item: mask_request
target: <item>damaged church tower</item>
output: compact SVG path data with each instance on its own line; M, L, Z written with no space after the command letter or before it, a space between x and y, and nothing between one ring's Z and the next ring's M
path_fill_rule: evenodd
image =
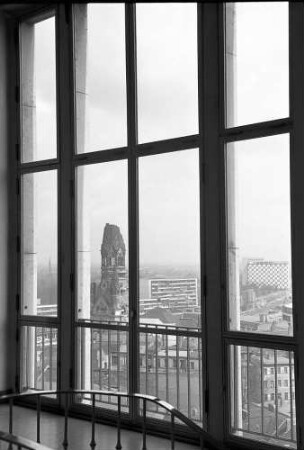
M125 262L126 248L120 229L117 225L107 223L104 228L103 237L101 248L101 275L100 292L95 311L95 315L106 315L110 320L126 309L127 305L127 278Z

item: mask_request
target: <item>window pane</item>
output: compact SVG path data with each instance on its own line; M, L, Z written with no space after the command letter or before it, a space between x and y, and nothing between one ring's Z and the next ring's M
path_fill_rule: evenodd
M200 328L200 257L199 218L200 214L199 205L199 179L198 150L190 150L140 158L139 163L139 221L140 243L140 322L144 324L165 325L179 327Z
M128 245L128 224L127 165L126 161L119 161L78 167L76 172L77 178L77 281L78 319L87 319L106 322L112 321L125 323L128 319L128 275L127 271L128 257L127 249Z
M101 390L113 392L128 392L128 333L124 331L99 329L93 329L82 327L77 329L77 379L78 389L95 390ZM100 406L110 408L117 410L117 398L113 396L96 396L96 406ZM85 403L91 403L92 399L89 395L84 395L80 400ZM127 411L128 400L123 398L122 401L123 411Z
M228 230L228 275L229 289L230 329L260 333L287 335L293 335L291 276L290 194L289 181L289 134L227 144L227 188Z
M171 404L188 417L202 425L202 351L200 339L196 337L167 335L144 332L140 334L140 351L139 358L140 380L140 393L155 396ZM164 419L164 410L148 402L147 407L149 416ZM170 415L166 418L170 421Z
M77 126L77 152L81 153L126 146L127 140L126 97L125 35L124 4L74 4L75 29L76 98Z
M22 228L21 241L22 297L21 314L30 315L40 315L57 316L57 290L58 258L57 217L57 170L34 173L29 173L22 176L21 181L22 197L21 214Z
M231 397L231 430L233 434L243 437L291 448L296 448L296 413L294 379L294 352L241 346L230 346Z
M227 126L229 127L282 118L289 116L289 55L288 2L255 2L249 3L238 2L226 4L226 80Z
M57 153L56 97L56 56L55 33L55 16L38 22L28 21L22 22L20 29L21 53L21 158L22 162L29 162L37 160L42 160L56 157Z
M194 134L198 133L197 50L197 4L137 4L137 58L138 80L138 119L139 141L143 142L159 140Z
M57 346L58 328L52 328L28 326L21 326L21 392L28 389L49 390L57 390Z

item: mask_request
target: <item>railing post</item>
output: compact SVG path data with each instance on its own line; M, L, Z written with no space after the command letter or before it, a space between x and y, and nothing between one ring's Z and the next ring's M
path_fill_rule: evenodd
M175 446L174 428L174 416L171 411L171 450L174 450Z
M65 409L64 426L64 439L62 444L64 449L67 449L68 447L68 392L66 392L65 395Z
M146 399L143 399L143 424L142 428L143 436L143 441L142 450L147 450L146 441Z
M10 398L9 401L9 433L12 434L13 430L13 398Z
M117 441L116 448L117 450L121 450L122 449L121 442L121 397L119 394L118 399L118 410L117 427Z
M92 403L92 434L90 446L93 450L96 446L95 435L95 394L92 394L93 398Z
M40 443L40 421L41 403L41 397L38 393L37 402L37 443Z
M12 434L13 430L13 400L11 397L9 400L9 433ZM13 450L13 447L11 443L10 443L8 447L8 450Z

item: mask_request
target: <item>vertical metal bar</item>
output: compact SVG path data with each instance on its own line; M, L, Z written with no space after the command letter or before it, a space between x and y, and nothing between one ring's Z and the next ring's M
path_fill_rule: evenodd
M102 330L99 330L99 386L101 391L103 389L102 384L102 359L103 355L102 348Z
M250 404L249 387L249 348L247 345L247 367L246 365L247 372L246 376L247 380L247 393L246 391L247 397L247 417L248 415L247 424L247 430L250 431Z
M166 360L165 364L166 376L166 401L169 402L169 357L168 353L169 349L168 350L169 345L168 342L168 335L165 336L166 344L165 343L166 351L166 357L165 355Z
M139 271L138 236L138 163L135 152L135 147L137 143L137 115L136 50L136 7L134 3L126 3L125 8L126 53L126 74L127 96L127 119L128 141L128 219L129 241L129 347L129 387L128 391L132 394L138 391L138 318L137 314L139 294L139 286L138 271ZM136 408L137 404L131 397L130 402L130 408L131 416L134 418L137 413Z
M107 370L108 376L108 390L110 390L111 384L111 369L110 371L111 363L111 330L107 330L108 336L108 372ZM109 395L107 399L109 404L110 402L111 404L111 398Z
M179 369L180 371L179 364L179 336L176 336L176 374L177 378L176 380L177 386L176 391L177 389L177 393L176 406L178 410L180 407L180 390Z
M277 380L277 350L274 350L274 366L275 384L275 435L278 439L278 399Z
M263 350L261 347L260 352L260 358L261 376L261 422L262 420L261 427L261 433L264 434L264 376L263 357Z
M94 373L93 370L93 341L94 329L91 328L90 331L90 389L94 389L93 384Z
M50 375L50 387L49 387L52 391L53 381L53 345L53 328L51 328L50 331L50 348L49 353L50 363L50 367L49 371Z
M69 395L66 391L65 396L65 408L64 425L64 439L62 444L64 449L67 449L68 447L68 395Z
M34 387L37 388L37 354L38 356L37 347L38 344L37 339L38 335L37 331L37 327L35 327L35 348L34 365Z
M13 398L10 398L9 401L9 433L12 434L13 430Z
M187 381L188 399L188 417L192 418L191 417L191 389L190 370L190 351L189 340L189 336L187 336Z
M95 411L96 413L95 404L95 395L93 392L92 397L93 395L92 402L92 412L91 429L91 439L90 446L93 450L96 446L95 435Z
M197 338L198 342L198 364L199 384L199 417L202 422L203 420L202 413L203 409L202 400L202 386L203 382L202 377L202 355L201 342L201 338L199 337Z
M143 399L143 426L142 424L143 441L142 450L147 450L146 443L146 399Z
M149 394L148 389L148 372L149 368L148 349L148 335L149 334L145 333L145 357L146 375L146 380L145 393L148 394Z
M158 396L158 376L158 334L155 334L155 389L156 393L155 394L157 398ZM156 409L158 410L158 406Z
M290 389L289 387L290 394L289 392L290 398L290 420L291 434L291 438L292 442L294 440L293 425L293 407L292 388L292 367L291 352L289 352L289 379Z
M119 391L120 389L120 355L121 354L120 347L120 332L121 331L117 330L117 387Z
M174 425L174 416L172 412L171 413L171 434L170 432L171 436L171 450L174 450L175 448L175 442Z
M41 361L41 378L42 390L44 390L44 379L45 361L45 343L44 338L45 340L45 328L43 327L41 328L42 332L42 344Z
M121 397L119 394L118 399L118 408L117 425L117 440L116 449L119 450L122 448L121 441Z
M38 393L37 398L37 443L40 443L40 422L41 404L41 397Z

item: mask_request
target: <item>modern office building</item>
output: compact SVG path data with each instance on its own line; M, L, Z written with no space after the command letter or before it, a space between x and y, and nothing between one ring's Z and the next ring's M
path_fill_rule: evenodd
M198 306L197 278L190 278L188 279L153 279L149 281L149 286L150 296L158 305L169 309L172 311L184 311L184 309Z
M263 260L253 261L249 260L246 267L247 275L246 279L249 286L254 286L260 288L265 287L279 290L288 289L290 288L290 270L289 263L284 261L267 261Z

